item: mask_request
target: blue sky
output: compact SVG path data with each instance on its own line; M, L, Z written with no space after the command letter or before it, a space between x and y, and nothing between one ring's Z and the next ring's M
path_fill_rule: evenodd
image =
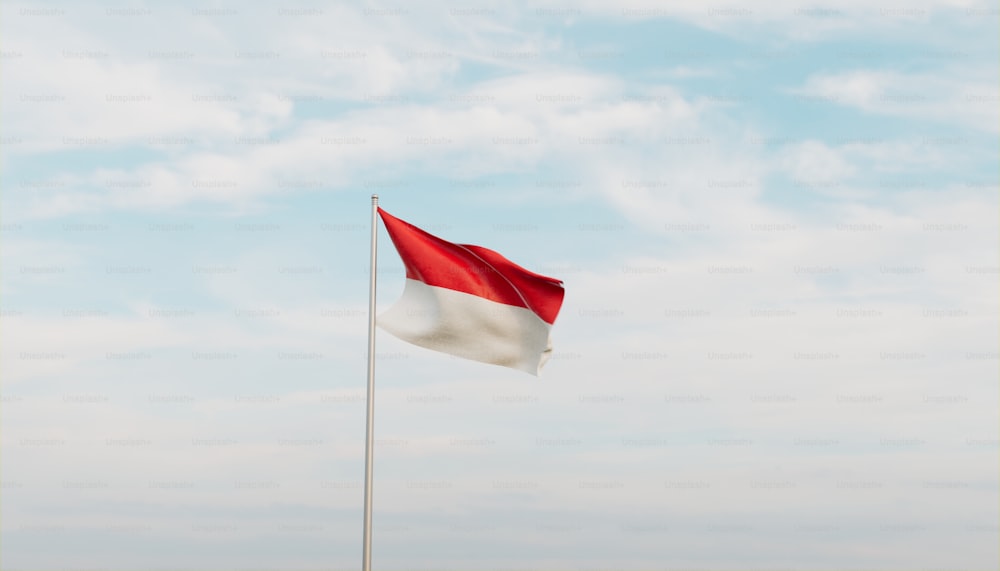
M13 2L0 6L0 380L2 384L0 566L21 569L354 569L361 555L369 195L379 193L384 209L447 239L494 248L525 267L565 280L567 297L553 332L555 355L538 378L409 346L383 333L378 336L374 565L386 569L815 569L996 568L998 561L998 211L1000 103L996 4L976 0L848 1L827 6L794 0L759 5L710 2L395 4ZM403 290L402 266L382 231L378 305L387 308Z

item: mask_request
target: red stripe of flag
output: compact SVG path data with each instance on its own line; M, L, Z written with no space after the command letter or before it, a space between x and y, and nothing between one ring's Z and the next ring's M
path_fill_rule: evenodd
M450 243L391 215L380 208L378 210L387 231L405 266L407 278L417 280L429 285L466 293L500 303L529 309L547 323L553 324L562 305L564 294L561 280L534 273L512 262L496 252L479 246Z

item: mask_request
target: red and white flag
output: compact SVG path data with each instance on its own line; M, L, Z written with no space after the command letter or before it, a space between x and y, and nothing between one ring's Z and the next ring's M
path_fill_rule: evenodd
M533 273L513 263L494 251L477 246L447 242L387 213L379 207L378 212L406 268L406 281L402 297L376 320L379 326L400 339L419 346L469 359L518 369L536 375L551 353L550 331L561 307L565 293L560 280Z

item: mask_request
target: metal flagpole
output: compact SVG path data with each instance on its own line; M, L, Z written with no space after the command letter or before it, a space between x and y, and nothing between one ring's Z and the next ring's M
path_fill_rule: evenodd
M366 442L365 465L364 506L363 559L363 571L371 571L372 507L373 432L374 410L374 374L375 352L375 311L376 289L377 235L377 221L378 195L372 194L371 224L369 312L368 341L367 387Z

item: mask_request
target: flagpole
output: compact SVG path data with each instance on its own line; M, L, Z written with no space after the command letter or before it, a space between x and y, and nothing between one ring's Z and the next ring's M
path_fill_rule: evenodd
M363 562L362 571L371 571L372 507L373 430L374 412L375 317L376 283L377 242L377 221L378 195L374 193L371 197L372 202L371 213L370 266L369 311L368 338L366 438L364 500Z

